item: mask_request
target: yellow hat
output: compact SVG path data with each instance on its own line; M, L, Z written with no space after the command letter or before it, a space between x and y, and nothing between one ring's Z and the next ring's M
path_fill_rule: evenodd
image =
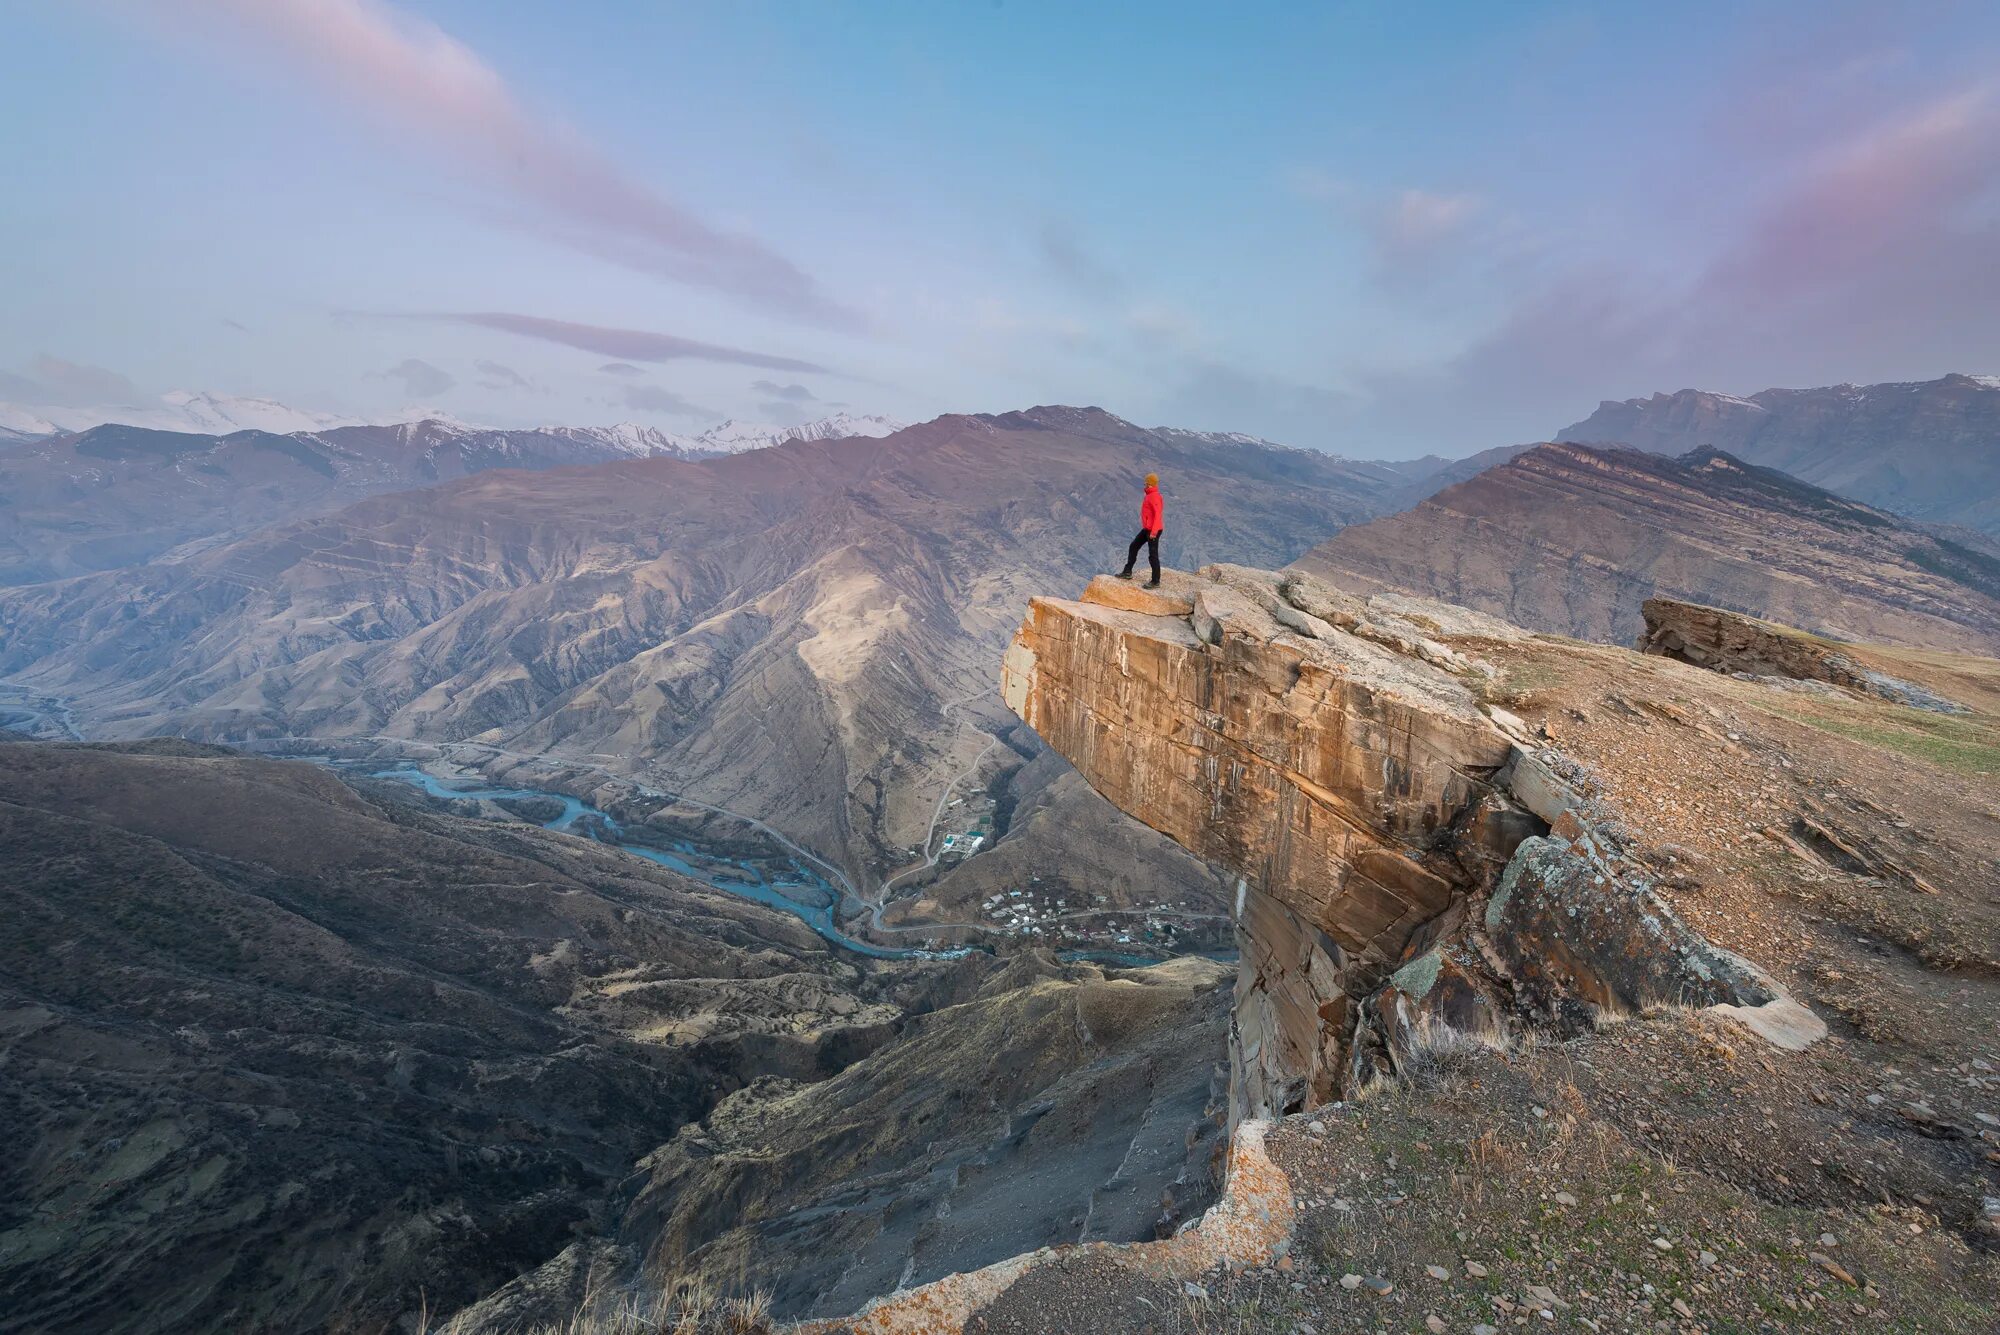
M1145 478L1146 485L1151 486L1156 486L1159 481L1158 474L1148 473Z

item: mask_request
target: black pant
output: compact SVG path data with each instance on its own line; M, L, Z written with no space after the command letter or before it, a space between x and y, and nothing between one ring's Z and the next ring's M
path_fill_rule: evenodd
M1160 534L1141 530L1129 545L1127 561L1122 574L1130 576L1142 545L1147 548L1153 582L1157 583L1161 576L1159 549Z

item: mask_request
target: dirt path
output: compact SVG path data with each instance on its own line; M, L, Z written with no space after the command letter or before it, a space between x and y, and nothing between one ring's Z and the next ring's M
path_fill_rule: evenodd
M929 851L938 826L952 793L958 784L975 772L994 748L1001 744L997 737L990 740L966 767L947 782L935 806L924 841L927 859L902 870L882 883L874 909L874 926L881 928L880 916L892 886L908 876L935 867L941 858L943 850Z

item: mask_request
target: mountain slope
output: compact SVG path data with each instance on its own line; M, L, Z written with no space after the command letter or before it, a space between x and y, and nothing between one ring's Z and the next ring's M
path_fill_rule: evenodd
M1856 386L1849 384L1806 390L1770 389L1746 399L1694 390L1601 404L1593 415L1558 432L1557 441L1620 444L1672 455L1707 445L1871 505L1932 522L1952 523L2000 534L2000 378L1952 374L1933 381Z
M1735 610L1839 637L1989 654L2000 648L2000 561L1985 551L1716 451L1696 451L1677 459L1631 450L1548 443L1445 490L1404 513L1344 530L1297 561L1298 567L1360 591L1396 590L1443 598L1537 629L1628 644L1642 628L1641 604L1655 593Z
M0 742L0 1053L0 1117L11 1136L0 1170L0 1325L10 1330L376 1332L471 1299L557 1253L578 1229L602 1224L631 1163L757 1074L822 1077L886 1038L905 1007L889 998L937 966L861 971L798 923L582 839L440 814L347 785L317 765L263 761L172 741L121 748Z
M1205 1204L1228 969L1196 959L1130 979L1036 955L886 962L831 949L801 923L599 844L422 795L409 785L168 740L111 746L0 741L0 1059L0 1116L14 1139L0 1159L0 1327L12 1331L405 1332L547 1266L558 1272L572 1243L673 1265L655 1284L698 1274L727 1289L753 1276L794 1306L846 1312L896 1285L912 1246L932 1273L1086 1236L1127 1242Z
M867 881L910 862L927 833L940 790L1004 724L972 716L993 694L991 664L1029 591L1121 561L1147 470L1166 476L1168 558L1187 565L1225 558L1281 564L1325 533L1378 511L1380 501L1341 460L1252 444L1172 441L1096 410L1049 408L992 417L948 417L886 437L797 443L711 461L651 460L539 473L492 472L426 491L383 496L179 561L0 595L0 671L38 694L71 697L92 736L182 733L209 738L312 736L468 739L513 752L578 756L768 821Z

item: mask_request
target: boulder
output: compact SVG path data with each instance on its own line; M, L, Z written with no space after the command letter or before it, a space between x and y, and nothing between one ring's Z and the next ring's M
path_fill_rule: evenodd
M1544 1015L1585 1024L1667 1006L1763 1006L1781 994L1773 982L1747 961L1715 946L1677 917L1634 866L1606 852L1587 832L1572 840L1536 836L1521 843L1483 914L1485 934L1520 996Z

